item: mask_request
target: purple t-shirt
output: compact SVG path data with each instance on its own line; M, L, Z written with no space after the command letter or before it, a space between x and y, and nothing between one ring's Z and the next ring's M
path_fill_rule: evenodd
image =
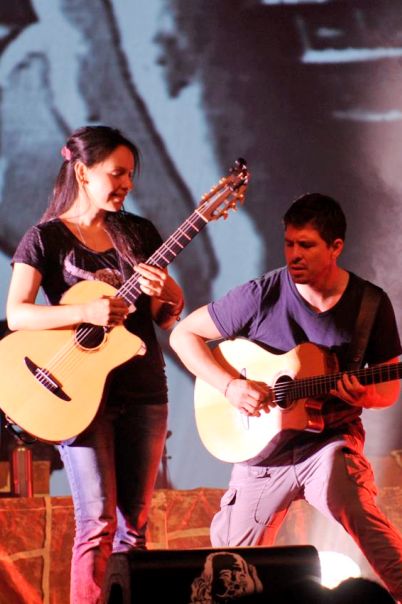
M118 289L132 275L132 269L127 262L123 262L113 247L105 252L96 252L88 248L57 218L48 222L31 227L24 235L13 256L12 263L25 263L37 269L42 274L42 289L49 304L58 304L64 293L77 282L85 280L97 280L106 282ZM136 311L130 314L125 323L126 328L145 342L147 349L145 356L137 356L123 365L114 369L110 377L108 401L130 401L134 399L139 403L163 404L167 402L167 389L163 355L157 340L150 310L150 298L142 293L136 303ZM146 261L160 245L162 241L158 232L149 220L127 213L125 218L131 234L137 234L134 252L138 261Z
M221 298L209 304L208 309L211 317L224 339L243 337L262 345L270 351L279 354L289 351L299 344L309 342L325 347L331 352L336 353L341 371L347 368L347 356L361 302L365 281L351 272L347 287L338 303L329 310L319 313L312 310L298 292L286 268L279 268L233 289ZM365 354L363 365L367 363L372 364L385 362L401 354L401 346L392 305L386 293L382 291L380 303ZM340 429L353 432L357 429L361 435L362 430L359 418L363 409L349 405L335 397L329 397L324 404L323 411L326 427L330 429Z

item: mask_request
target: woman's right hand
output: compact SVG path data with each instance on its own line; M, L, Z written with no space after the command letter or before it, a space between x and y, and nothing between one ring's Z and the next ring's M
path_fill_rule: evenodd
M55 329L77 325L83 322L101 326L113 326L122 324L131 310L124 298L113 296L104 296L85 303L48 305L36 303L36 299L42 280L42 274L36 269L26 264L17 262L14 264L7 302L7 318L9 329L13 331L20 330L30 330Z
M106 326L110 327L120 325L124 322L128 315L129 311L129 307L124 299L120 297L116 297L102 296L102 297L94 300L83 305L82 309L83 313L83 322L101 326Z

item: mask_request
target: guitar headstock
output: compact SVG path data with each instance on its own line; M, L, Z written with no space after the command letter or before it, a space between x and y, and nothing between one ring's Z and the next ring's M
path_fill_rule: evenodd
M201 213L205 219L209 221L216 220L222 217L226 219L230 210L237 210L237 204L244 204L245 193L250 177L246 162L243 158L238 158L231 167L227 176L220 179L219 183L211 189L209 193L205 194L202 198L197 211Z

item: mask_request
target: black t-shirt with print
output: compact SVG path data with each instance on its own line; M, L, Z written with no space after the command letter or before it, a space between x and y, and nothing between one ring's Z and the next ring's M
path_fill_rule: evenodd
M19 244L12 259L12 263L25 263L37 269L42 274L42 288L48 304L58 304L65 292L78 282L96 280L106 282L118 289L129 277L132 271L127 262L123 262L113 247L105 252L96 252L86 247L58 218L32 227L26 232ZM167 388L162 351L157 340L150 309L150 298L142 293L136 302L136 311L130 314L125 324L128 330L143 340L146 345L146 355L137 356L113 370L108 381L108 402L135 400L139 403L165 403L167 399ZM131 233L137 233L135 255L138 261L146 261L162 243L159 233L150 221L144 218L127 213L125 217ZM84 300L79 297L78 304Z

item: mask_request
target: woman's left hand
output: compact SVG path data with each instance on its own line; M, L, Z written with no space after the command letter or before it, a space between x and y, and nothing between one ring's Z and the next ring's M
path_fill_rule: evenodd
M142 292L152 297L156 297L162 302L175 306L182 302L182 295L180 287L176 283L168 274L166 270L143 263L140 263L134 267L136 272L139 274L139 282Z

